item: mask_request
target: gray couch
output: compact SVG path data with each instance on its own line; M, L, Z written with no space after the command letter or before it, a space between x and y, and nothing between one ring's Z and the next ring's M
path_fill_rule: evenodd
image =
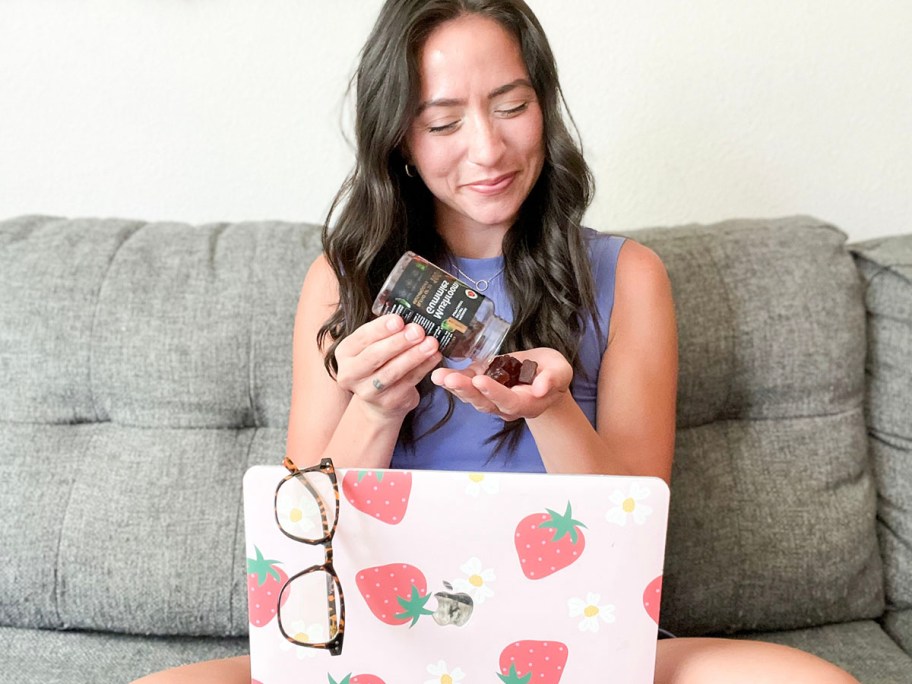
M246 651L246 587L240 485L247 466L282 460L290 389L291 328L300 284L320 245L315 226L270 222L204 225L27 216L0 222L0 619L0 680L19 683L126 682L155 668ZM843 232L810 217L651 229L630 234L661 254L673 280L680 331L679 425L662 612L662 625L680 635L728 634L796 645L842 665L864 682L912 682L912 235L846 246Z

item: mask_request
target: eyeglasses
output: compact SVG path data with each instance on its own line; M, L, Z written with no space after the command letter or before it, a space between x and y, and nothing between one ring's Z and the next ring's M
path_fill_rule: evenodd
M283 636L291 643L305 647L327 649L333 656L341 654L344 631L344 598L340 581L334 569L332 541L337 525L339 509L339 493L336 475L331 459L325 457L319 465L301 470L295 469L278 484L275 495L275 517L280 530L291 539L310 545L322 545L324 549L324 563L310 567L290 577L279 592L276 611L278 626Z

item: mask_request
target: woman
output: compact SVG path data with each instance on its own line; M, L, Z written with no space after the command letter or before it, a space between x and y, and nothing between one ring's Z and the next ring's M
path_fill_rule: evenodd
M591 195L591 176L564 123L554 60L541 26L522 0L388 0L365 46L356 78L358 165L335 202L324 231L324 254L311 266L303 286L295 323L294 372L287 455L299 468L328 456L341 468L419 467L655 475L669 482L674 445L677 343L671 288L662 262L645 246L584 230L578 225ZM436 340L394 314L373 319L369 307L391 267L407 248L453 270L494 300L499 314L513 320L504 349L539 363L533 384L507 389L488 377L443 360ZM797 650L759 642L679 638L658 643L656 682L856 682L854 678L827 662ZM146 678L141 682L250 682L249 659L237 658L181 668Z

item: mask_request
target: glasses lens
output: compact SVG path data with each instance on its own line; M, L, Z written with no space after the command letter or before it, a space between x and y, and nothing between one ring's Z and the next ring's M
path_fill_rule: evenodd
M325 643L335 638L339 631L342 617L339 601L339 587L332 575L322 570L318 570L306 573L291 580L284 590L281 599L280 624L284 632L292 641L305 645L309 645Z
M328 538L335 524L336 508L336 496L332 481L328 475L319 471L297 473L282 482L276 493L276 512L278 523L285 533L294 538L306 541L317 542Z

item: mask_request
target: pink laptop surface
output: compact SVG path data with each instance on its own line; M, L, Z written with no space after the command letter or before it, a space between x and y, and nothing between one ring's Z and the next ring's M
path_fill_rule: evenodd
M468 684L483 682L518 684L577 684L597 680L648 684L653 680L669 491L662 479L644 477L385 470L336 470L338 501L326 469L296 477L280 466L255 466L246 473L244 487L252 681L264 684ZM300 645L329 642L340 652ZM318 541L332 532L331 542L309 544L300 540ZM331 546L332 568L323 566Z

